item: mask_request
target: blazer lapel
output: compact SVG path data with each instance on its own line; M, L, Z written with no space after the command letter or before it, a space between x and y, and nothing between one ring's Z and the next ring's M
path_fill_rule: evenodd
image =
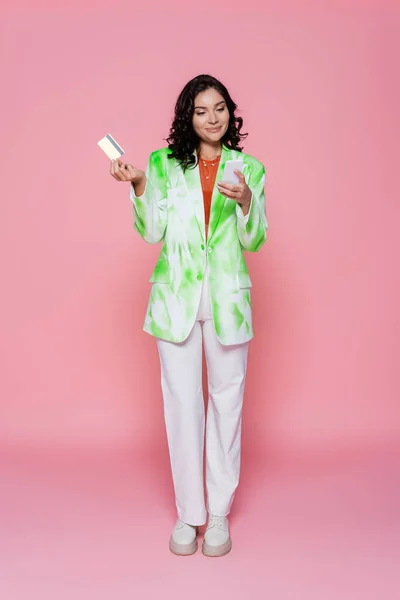
M194 167L188 167L184 173L182 169L187 190L188 201L191 205L203 239L205 239L205 223L204 206L201 183L199 166L198 164ZM196 150L193 154L196 160Z
M205 227L204 204L200 175L199 164L194 167L189 167L184 173L184 177L187 189L188 199L192 206L196 220L203 238L205 241ZM216 175L211 202L209 227L208 236L209 241L217 226L226 198L217 189L216 182L222 178L225 164L227 160L234 158L233 151L222 144L221 156L218 169ZM197 160L196 150L194 150L193 155Z
M220 193L217 187L217 182L222 179L223 174L226 161L235 158L234 151L222 144L222 151L219 166L217 171L212 195L210 211L210 217L208 235L208 242L210 241L217 227L224 206L227 199L224 195Z

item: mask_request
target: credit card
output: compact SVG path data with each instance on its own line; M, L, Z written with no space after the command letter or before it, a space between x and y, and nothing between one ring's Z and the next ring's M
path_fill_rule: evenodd
M108 134L98 142L99 147L104 151L110 160L117 159L124 154L124 150L122 148L115 140L110 134Z

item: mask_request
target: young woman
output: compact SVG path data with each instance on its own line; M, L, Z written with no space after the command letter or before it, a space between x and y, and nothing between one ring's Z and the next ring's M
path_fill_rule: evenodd
M199 75L187 83L178 97L167 147L152 151L145 171L119 160L111 162L110 173L116 180L131 182L130 197L133 204L135 230L149 243L163 242L158 260L150 279L152 286L143 329L156 338L160 361L164 413L178 517L170 539L170 551L183 556L196 552L198 527L208 521L201 551L208 556L222 556L229 552L232 546L227 516L230 511L239 480L241 441L242 408L249 340L253 337L250 289L252 285L242 251L257 252L266 240L267 223L264 192L265 170L263 164L240 149L242 119L235 116L236 106L222 82L209 75ZM222 179L225 163L233 159L243 159L244 167L237 184L224 183ZM206 424L202 386L202 341L204 345L207 365L209 395ZM206 436L206 478L207 506L204 498L203 475L204 432Z

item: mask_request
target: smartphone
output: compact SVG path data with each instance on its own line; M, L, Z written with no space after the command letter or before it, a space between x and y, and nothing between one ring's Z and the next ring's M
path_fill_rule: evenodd
M234 170L238 170L242 172L244 165L244 161L239 159L240 160L228 160L226 161L222 178L222 182L235 184L239 182L239 178L234 172Z
M111 160L120 158L124 153L124 151L110 134L108 134L98 142L99 147L103 150L108 157Z

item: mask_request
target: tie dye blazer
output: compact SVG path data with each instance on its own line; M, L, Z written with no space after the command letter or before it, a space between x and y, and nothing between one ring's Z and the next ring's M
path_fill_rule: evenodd
M147 243L163 242L159 257L150 279L152 285L143 328L149 334L173 342L182 342L187 338L195 322L199 305L206 265L208 270L211 307L216 334L223 345L231 345L245 342L253 338L251 293L250 289L252 285L242 251L257 252L265 242L268 225L265 206L265 168L261 162L247 154L230 149L223 144L219 166L215 181L221 180L226 160L241 158L244 162L243 174L252 194L249 213L245 218L239 205L219 192L216 184L213 189L208 236L206 240L205 231L204 208L199 166L188 168L185 173L176 160L166 158L171 151L166 147L153 151L150 155L146 169L147 182L144 193L139 198L131 184L130 196L133 206L135 229Z

